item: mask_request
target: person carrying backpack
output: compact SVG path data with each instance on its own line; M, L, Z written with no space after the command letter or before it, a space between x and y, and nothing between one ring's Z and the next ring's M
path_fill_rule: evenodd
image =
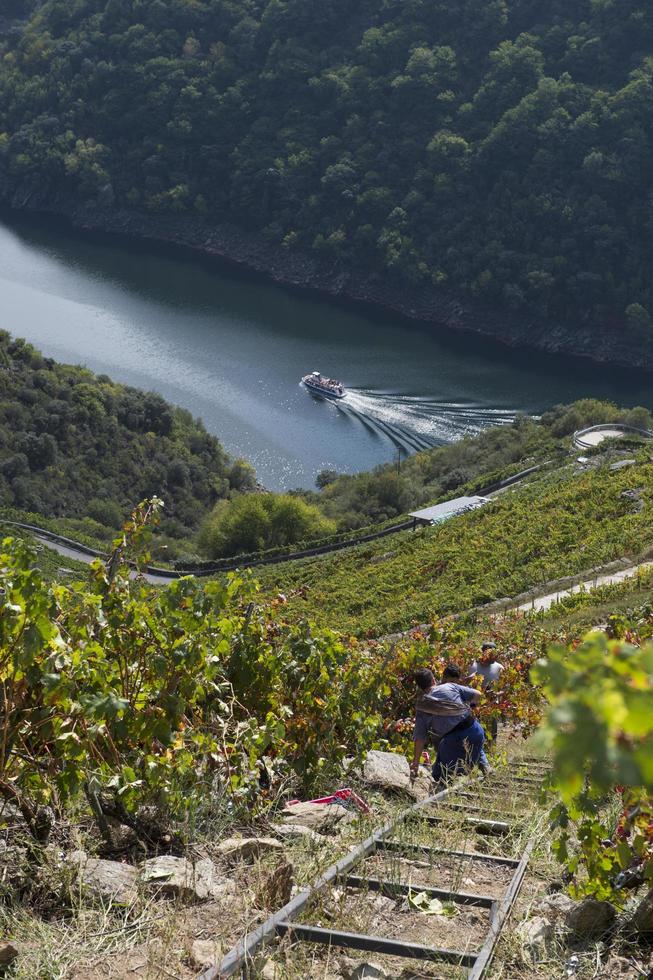
M438 741L437 755L433 770L433 777L436 782L441 782L476 765L486 774L490 768L484 749L485 733L473 714L472 707L480 701L481 693L460 683L461 671L457 665L450 663L445 666L441 683L437 685L433 672L427 668L420 668L415 673L414 678L420 692L416 702L416 717L413 737L414 747L411 775L416 776L423 751L430 737Z

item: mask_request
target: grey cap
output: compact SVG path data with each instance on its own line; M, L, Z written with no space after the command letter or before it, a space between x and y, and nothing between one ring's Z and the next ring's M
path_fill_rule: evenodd
M491 641L487 641L482 644L481 648L482 650L489 649L496 649L496 643L495 643Z

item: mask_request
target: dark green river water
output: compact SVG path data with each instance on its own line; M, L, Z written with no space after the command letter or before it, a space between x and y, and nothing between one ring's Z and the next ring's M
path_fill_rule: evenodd
M653 405L651 388L645 377L532 353L517 353L485 342L406 324L400 319L345 308L305 294L293 293L185 254L77 233L47 220L4 215L0 222L0 325L59 360L85 365L114 379L157 392L199 416L231 453L251 460L262 483L272 489L312 486L317 472L326 467L349 472L367 469L405 453L513 419L518 412L537 413L556 403L587 396L610 398L625 405ZM312 397L299 383L302 375L314 369L341 379L349 395L336 404Z

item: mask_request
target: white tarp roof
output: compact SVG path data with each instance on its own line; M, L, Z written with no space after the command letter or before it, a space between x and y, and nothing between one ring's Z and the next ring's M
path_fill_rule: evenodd
M409 516L425 522L436 523L461 513L478 508L489 502L488 498L477 496L465 496L457 498L423 509L410 513Z

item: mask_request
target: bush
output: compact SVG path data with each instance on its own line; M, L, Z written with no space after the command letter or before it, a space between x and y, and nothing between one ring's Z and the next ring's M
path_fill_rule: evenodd
M105 527L117 530L121 525L126 516L118 504L114 500L92 498L87 507L87 515Z
M240 458L235 460L230 469L228 476L231 489L238 491L252 490L256 484L256 474L254 469L250 463Z
M299 497L288 494L249 494L229 501L219 502L200 533L200 546L208 558L218 558L319 539L335 533L335 522L326 519L317 506L307 503Z
M325 469L318 472L318 473L315 479L315 486L320 490L332 483L338 478L338 472L332 469Z

